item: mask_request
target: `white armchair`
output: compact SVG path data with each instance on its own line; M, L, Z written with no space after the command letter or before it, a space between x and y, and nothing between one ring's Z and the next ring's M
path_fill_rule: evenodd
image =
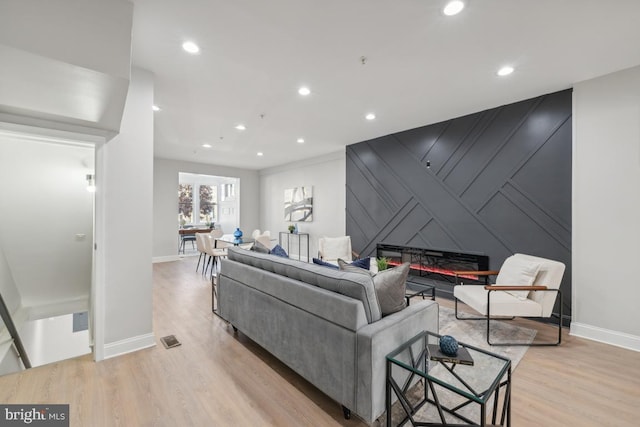
M322 237L318 239L318 248L319 258L326 262L337 264L339 258L349 262L353 261L353 254L350 236L343 236L339 237Z
M562 329L562 295L559 289L566 266L560 262L538 257L516 253L505 260L499 272L495 271L456 271L456 284L466 275L482 276L497 275L495 285L454 285L455 310L456 318L463 320L487 320L487 342L491 345L557 345L561 343ZM558 295L560 299L558 320L558 335L557 342L544 343L536 342L530 344L526 343L497 343L490 340L492 319L501 318L525 317L548 318L554 315L553 308ZM483 316L481 317L460 317L458 311L458 299Z

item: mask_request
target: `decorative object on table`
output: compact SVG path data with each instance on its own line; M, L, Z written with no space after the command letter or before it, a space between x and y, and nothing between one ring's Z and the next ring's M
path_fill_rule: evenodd
M443 353L448 356L456 356L458 352L459 345L457 340L453 336L445 335L440 338L439 345L442 352Z
M243 234L243 232L238 228L237 227L233 234L236 240L238 240L242 238Z
M288 229L289 233L294 233L295 229L295 226L292 224L288 226Z
M387 269L388 267L388 259L385 257L379 257L381 258L377 258L376 260L378 271L382 271Z
M298 225L297 222L294 226L294 234L298 234L299 230L298 229Z
M284 219L287 221L293 221L312 222L312 206L313 202L312 191L312 187L308 186L306 187L302 186L284 190Z
M212 220L208 225L209 230L210 229L214 229L215 228L215 224Z
M459 347L456 355L450 355L443 353L439 345L433 344L428 344L429 358L430 360L470 366L474 366L474 361L471 355L467 349L463 347Z

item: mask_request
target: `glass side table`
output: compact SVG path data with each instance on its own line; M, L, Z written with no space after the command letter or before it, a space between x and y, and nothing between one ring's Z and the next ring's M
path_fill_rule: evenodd
M425 330L386 356L387 373L386 396L387 426L396 425L400 426L410 422L412 426L454 425L459 426L465 425L486 426L497 425L511 427L511 361L504 357L470 345L460 343L459 355L468 354L472 360L467 359L456 363L437 357L440 335ZM392 408L392 391L397 399L396 405L400 407L399 411Z

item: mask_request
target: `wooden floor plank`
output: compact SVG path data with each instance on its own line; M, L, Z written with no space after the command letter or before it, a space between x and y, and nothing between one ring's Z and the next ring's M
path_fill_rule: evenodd
M357 418L344 420L340 406L243 335L234 333L231 327L211 313L211 282L194 271L197 258L186 258L180 261L154 264L154 330L158 346L97 363L87 356L42 366L21 373L0 377L0 403L70 403L72 426L364 426ZM561 346L529 349L515 371L513 377L513 425L519 427L562 426L636 426L640 416L640 353L570 336L565 329ZM540 338L553 338L554 328L535 322L517 320L521 324L538 329ZM175 334L183 345L166 350L158 339L169 334ZM438 300L444 306L453 307L450 301Z

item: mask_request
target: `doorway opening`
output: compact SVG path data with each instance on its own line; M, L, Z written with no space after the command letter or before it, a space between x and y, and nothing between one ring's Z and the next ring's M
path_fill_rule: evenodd
M190 228L212 228L221 229L224 234L230 234L238 227L240 215L240 179L235 177L228 177L180 172L179 176L177 210L177 223L179 229ZM194 243L190 241L184 242L179 239L178 246L178 255L197 255L198 253Z

